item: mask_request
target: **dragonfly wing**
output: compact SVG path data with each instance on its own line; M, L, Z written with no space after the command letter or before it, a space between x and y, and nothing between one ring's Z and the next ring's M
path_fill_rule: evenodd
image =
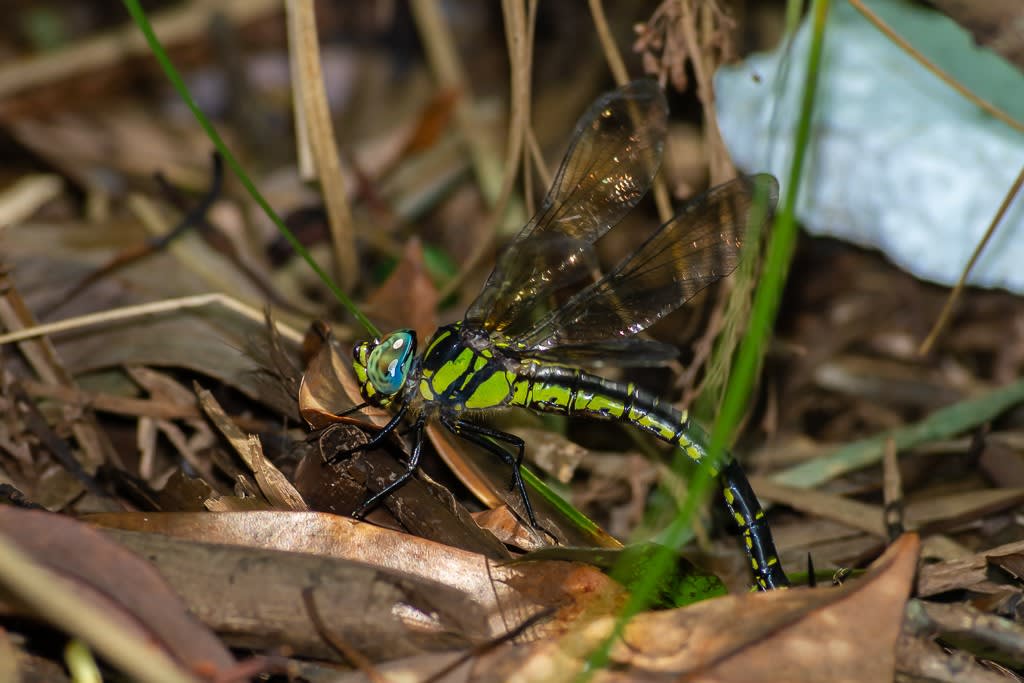
M466 321L491 331L512 334L531 317L531 310L562 282L564 271L577 269L575 260L581 257L585 249L620 221L648 191L659 166L667 124L667 104L661 90L653 80L639 80L606 94L597 100L578 121L566 155L548 193L536 214L504 251L480 294L467 311ZM533 243L550 244L552 239L575 248L547 252L529 247Z
M633 337L586 344L566 344L546 350L532 351L528 354L530 358L553 363L595 368L608 366L621 367L646 367L663 365L675 359L680 352L677 347L652 340Z
M738 265L745 231L749 221L767 222L777 201L778 185L772 175L762 175L739 178L716 187L687 203L675 217L660 227L634 252L625 258L605 276L577 293L562 306L546 315L533 329L512 340L521 353L553 350L563 346L600 344L634 335L677 308L707 286L730 274ZM755 211L755 183L763 186L767 210Z

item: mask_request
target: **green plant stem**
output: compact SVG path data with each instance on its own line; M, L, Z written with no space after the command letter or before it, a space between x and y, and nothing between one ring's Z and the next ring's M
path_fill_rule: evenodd
M810 138L812 116L823 49L825 24L830 0L815 0L811 8L812 36L796 137L796 145L782 206L770 237L762 281L756 291L750 325L737 353L737 359L720 412L711 435L709 453L712 463L721 456L740 422L746 409L762 354L776 316L796 240L797 230L795 214L796 199ZM712 482L712 474L705 468L701 468L692 479L688 496L677 517L664 533L664 547L652 555L645 574L635 587L610 636L587 660L587 668L577 676L576 681L585 681L609 663L611 644L620 637L628 620L648 606L662 576L672 570L675 554L686 537L686 530L698 503L703 500Z
M815 0L811 8L812 36L796 134L794 154L785 188L783 201L770 236L762 278L755 294L750 325L737 353L736 364L711 436L710 453L714 457L722 452L731 439L746 410L760 364L779 306L797 236L795 208L805 160L810 143L813 110L820 70L829 0Z
M770 479L788 486L803 488L811 488L851 471L871 465L881 460L886 442L892 440L897 450L904 450L922 444L951 438L995 418L1011 407L1024 401L1024 379L1012 384L938 410L916 424L889 430L868 438L847 444L825 455L774 474Z
M358 308L355 304L332 280L277 214L245 172L242 166L231 152L212 123L196 104L183 80L163 48L138 0L122 0L135 23L144 36L154 56L182 100L186 104L232 171L253 199L273 222L295 251L304 259L337 299L373 337L380 337L380 331Z

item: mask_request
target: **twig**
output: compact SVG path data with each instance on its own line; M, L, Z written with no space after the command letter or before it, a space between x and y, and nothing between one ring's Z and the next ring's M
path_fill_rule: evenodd
M19 349L36 375L45 382L67 386L76 386L73 377L64 366L50 340L44 339L19 344ZM91 470L104 462L121 465L117 451L112 448L104 432L100 430L89 414L82 419L73 420L71 426L72 432L81 450L87 469ZM0 271L0 328L13 331L8 335L0 335L0 338L26 332L26 327L35 324L35 319L6 272Z
M313 588L307 586L302 591L302 598L308 615L315 629L324 642L335 650L367 676L371 683L388 683L387 679L377 670L372 661L329 629L323 620L317 607L313 593Z
M607 62L617 85L624 86L630 79L623 60L614 40L604 12L601 0L589 0L589 5L594 24ZM673 211L667 188L663 178L659 174L655 179L652 189L654 198L660 219L663 223L669 221L673 215Z
M335 272L345 290L349 292L358 279L359 269L352 216L348 201L333 127L326 95L320 58L315 13L312 0L287 0L286 5L289 22L289 34L293 41L290 45L291 58L296 65L293 71L297 77L296 118L304 121L327 212L334 250Z
M679 0L681 15L679 19L682 33L694 72L696 84L696 93L703 109L705 130L705 144L709 152L710 177L712 185L727 181L735 176L736 170L732 163L718 127L715 107L712 74L719 65L713 57L703 55L701 42L698 37L696 28L697 18L692 0ZM710 3L700 3L700 9L696 10L702 13L706 24L711 22L709 14L717 10Z
M34 57L5 61L0 69L0 101L7 103L15 94L59 81L70 79L85 73L104 71L113 65L122 64L131 57L149 56L146 43L133 25L127 25L90 39L77 42L65 49L54 52L46 52ZM205 0L189 2L170 10L154 14L153 27L167 45L172 45L202 37L208 29L211 14L216 11L235 23L244 23L277 11L280 5L279 0Z
M63 190L64 182L60 175L50 174L34 174L25 176L0 192L0 232L6 227L25 221L43 205L59 196Z
M506 161L496 202L481 232L483 236L476 244L457 275L446 283L438 295L438 300L444 300L460 287L465 278L477 267L493 246L499 223L505 219L506 210L512 193L521 159L530 115L530 76L532 60L532 44L528 38L533 34L527 27L527 18L521 3L516 0L503 0L502 5L511 67L510 102L510 119Z
M985 233L976 246L961 275L946 301L930 333L918 349L918 355L923 356L929 353L937 338L946 325L952 313L953 308L960 296L970 273L985 247L988 243L1012 202L1019 192L1024 181L1024 168L1022 168L1012 186L1008 192Z
M929 60L889 26L875 13L863 4L862 0L849 0L850 4L856 9L879 30L928 70L971 102L1000 121L1020 132L1024 132L1024 125L993 105L977 96Z
M890 543L905 532L903 492L895 442L891 439L886 439L883 458L883 499L884 503L883 512L887 535Z
M264 316L263 312L226 295L218 293L211 293L147 303L108 310L19 330L0 335L0 346L7 344L111 322L216 305L221 306L255 322L262 323ZM294 343L301 344L303 335L280 321L274 321L279 333L285 338Z

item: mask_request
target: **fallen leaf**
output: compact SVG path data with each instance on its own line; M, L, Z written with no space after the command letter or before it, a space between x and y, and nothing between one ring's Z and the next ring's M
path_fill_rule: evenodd
M916 567L919 542L916 535L908 534L898 539L864 576L837 588L801 589L725 596L675 610L642 613L629 622L621 639L611 648L611 664L595 677L597 681L693 680L705 683L730 681L868 683L893 679L895 668L895 650ZM506 646L477 662L470 681L498 680L515 678L521 681L570 681L583 669L585 658L612 633L615 617L603 617L581 626L557 641L539 643L527 652Z
M104 513L87 516L88 521L106 527L168 535L183 539L310 554L323 558L350 560L383 570L442 584L478 606L488 621L488 628L476 633L482 637L496 637L535 614L552 606L561 608L551 620L534 628L534 636L563 630L583 612L609 611L622 596L622 588L594 568L583 564L561 561L540 561L514 565L504 564L482 555L332 514L261 511L241 513Z
M995 558L998 565L999 558L1024 553L1024 541L1018 541L980 552L965 558L958 558L939 563L922 566L919 573L916 593L920 597L927 597L954 590L969 590L980 593L990 593L1002 591L1005 587L993 581L988 574L991 558Z
M140 556L86 525L62 515L0 505L0 528L38 563L80 587L81 594L96 602L99 609L118 611L126 623L143 631L147 638L154 640L187 669L197 670L210 667L220 671L234 665L234 659L221 642L190 613L190 606L186 606L161 574Z
M301 495L282 473L263 454L262 447L257 436L245 434L226 414L209 391L201 388L197 382L195 389L202 410L231 444L252 472L263 494L274 507L291 510L304 510L308 509Z

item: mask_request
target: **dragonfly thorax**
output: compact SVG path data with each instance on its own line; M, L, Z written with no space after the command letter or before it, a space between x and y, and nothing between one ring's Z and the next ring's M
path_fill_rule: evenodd
M415 357L417 339L413 330L400 330L387 335L384 339L362 342L354 347L354 356L353 367L360 385L360 390L366 401L379 405L385 405L402 390L411 371Z

